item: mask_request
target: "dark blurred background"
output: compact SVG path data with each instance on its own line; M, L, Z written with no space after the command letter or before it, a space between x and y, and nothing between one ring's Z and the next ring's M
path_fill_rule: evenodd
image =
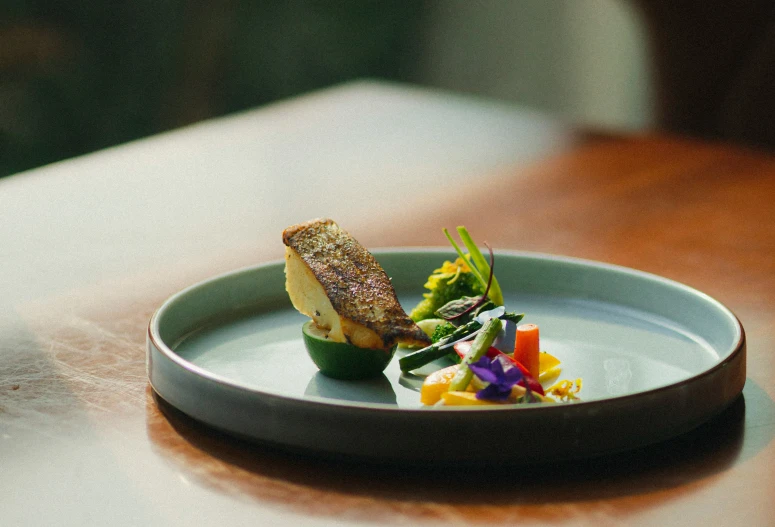
M178 0L3 0L0 4L0 176L189 124L354 79L367 77L409 82L506 100L587 125L620 130L638 130L657 127L710 139L727 139L757 148L775 149L773 125L773 52L775 48L774 1L750 0L737 2L589 0L389 0L212 0L205 2Z
M412 1L386 2L356 0L336 1L282 0L265 1L213 0L204 2L180 0L2 0L0 18L0 174L6 174L188 124L212 116L226 114L357 77L409 78L413 45L423 21L424 3Z

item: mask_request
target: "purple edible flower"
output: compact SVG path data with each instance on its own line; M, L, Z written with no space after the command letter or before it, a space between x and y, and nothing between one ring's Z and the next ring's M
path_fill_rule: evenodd
M523 376L520 370L514 366L508 365L504 370L504 365L498 357L491 360L486 357L482 357L476 362L468 365L472 372L482 381L489 383L486 387L476 393L476 398L481 400L504 401L510 396L512 387L522 380Z

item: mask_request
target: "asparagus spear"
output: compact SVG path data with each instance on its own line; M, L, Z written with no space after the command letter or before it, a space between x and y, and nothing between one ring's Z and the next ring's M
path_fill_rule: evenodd
M442 348L447 344L452 343L472 334L482 328L482 324L475 320L473 320L459 327L452 333L448 336L427 347L406 355L399 359L399 364L402 372L408 372L419 368L450 353L450 348ZM498 318L503 320L507 320L518 323L525 315L513 312L506 312Z
M477 266L482 276L489 276L490 272L490 266L464 226L459 226L457 229L459 235L469 251L469 253ZM493 275L489 295L496 305L504 305L504 300L502 291L496 278Z
M481 330L474 339L470 349L463 359L457 372L450 383L449 391L461 391L465 390L473 377L473 373L467 365L479 360L486 352L495 339L502 326L502 322L497 318L493 318L486 321Z
M399 364L402 371L407 372L417 369L437 359L441 358L450 353L450 348L441 349L445 345L458 340L479 330L482 326L478 321L474 320L457 328L453 333L431 345L404 356L399 359Z
M466 258L461 249L449 233L447 229L442 229L445 235L460 257L465 261L467 261L472 272L484 287L486 286L488 277L490 273L490 266L464 226L458 226L457 230L460 237L469 252L469 258ZM504 299L497 279L493 275L492 282L490 287L489 296L496 305L504 305Z

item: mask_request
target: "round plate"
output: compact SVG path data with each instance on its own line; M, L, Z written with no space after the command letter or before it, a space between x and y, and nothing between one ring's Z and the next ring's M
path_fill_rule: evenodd
M531 463L584 457L644 446L689 431L726 408L741 393L745 380L745 336L740 322L727 308L703 293L667 279L626 268L569 258L514 252L496 252L496 271L508 309L526 313L525 320L541 326L542 348L562 360L562 379L584 379L580 403L485 407L421 407L418 392L423 374L446 364L441 362L409 375L401 375L396 357L381 377L367 381L341 381L322 376L304 351L301 327L306 318L293 310L284 288L284 262L276 262L231 272L191 286L168 299L150 319L147 347L147 366L151 386L161 398L195 419L234 435L287 448L383 461L430 462L453 459L459 463ZM438 249L374 250L374 254L392 279L402 304L408 310L420 299L427 276L455 253Z

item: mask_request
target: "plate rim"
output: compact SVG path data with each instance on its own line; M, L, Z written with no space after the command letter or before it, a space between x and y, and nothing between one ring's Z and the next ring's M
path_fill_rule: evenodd
M400 407L385 403L360 402L311 396L306 396L302 398L249 386L209 371L181 357L159 335L158 322L164 312L177 299L198 288L245 273L257 272L261 269L285 265L283 259L274 259L266 262L240 267L197 281L171 295L152 313L147 328L147 346L153 345L168 359L190 372L222 385L247 391L257 395L274 397L290 401L321 405L395 412L414 412L427 413L430 409L419 406L415 408ZM570 263L630 274L678 288L711 303L723 311L735 321L736 339L728 355L709 368L676 382L637 392L590 400L582 400L570 403L574 406L598 405L656 394L695 382L699 378L711 375L717 370L724 367L746 349L746 339L744 326L734 312L723 303L710 295L684 283L646 271L615 264L583 258L530 251L499 249L494 254ZM443 407L433 408L433 412L469 412L558 411L567 405L563 404L556 405L529 405L519 408L508 406L466 407ZM452 254L451 249L433 246L429 247L379 247L369 250L373 254L429 253ZM157 391L149 375L150 385Z
M481 467L493 463L489 449L460 449L460 445L482 445L503 434L516 445L533 444L541 436L540 448L520 449L513 448L499 454L497 464L520 465L588 458L643 447L689 432L729 407L740 397L746 380L746 338L742 322L731 310L712 296L682 283L647 272L598 261L526 251L498 250L499 254L608 269L674 286L721 310L736 332L732 350L724 344L728 354L709 367L683 380L644 391L567 404L502 407L402 407L387 404L337 400L311 396L299 397L246 386L208 371L184 359L165 344L154 325L167 305L195 288L239 274L269 268L276 274L284 260L273 260L228 271L197 282L171 295L150 317L147 335L147 373L153 392L167 404L191 418L234 437L294 453L313 452L324 457L377 463L422 464L454 461L457 465ZM372 249L375 255L391 253L398 257L411 257L415 254L453 254L449 248L420 247ZM431 433L442 439L434 443ZM192 397L191 385L198 390Z

